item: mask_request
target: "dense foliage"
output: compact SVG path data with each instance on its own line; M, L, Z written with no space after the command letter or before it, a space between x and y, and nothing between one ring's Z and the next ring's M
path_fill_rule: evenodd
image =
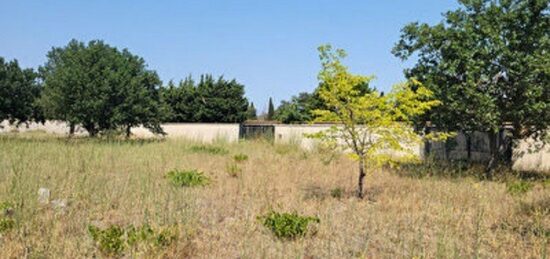
M313 119L312 111L319 109L325 109L326 107L323 100L322 100L319 95L320 88L327 87L321 84L311 93L305 92L300 93L296 96L292 96L289 101L282 101L275 113L274 119L284 123L292 124L299 123L307 123ZM369 83L362 82L353 87L361 94L366 94L375 91L375 89L371 87Z
M132 54L126 48L122 51L108 45L101 41L91 41L87 44L73 40L67 46L54 48L47 54L48 62L39 69L44 82L44 91L40 102L48 119L61 120L70 123L72 132L75 125L82 125L88 132L92 136L108 131L125 130L129 136L131 127L142 125L155 133L163 133L160 123L166 112L160 98L159 88L161 81L155 72L146 69L145 61L141 58Z
M248 107L247 112L247 119L250 120L256 120L257 118L257 111L253 102L252 101Z
M311 112L316 109L321 108L321 101L318 96L317 92L313 93L302 92L296 96L294 96L288 101L282 101L275 113L274 119L275 119L281 122L290 124L297 123L304 123L309 121L313 119Z
M511 159L511 145L497 147L497 142L503 145L507 142L497 141L497 133L504 124L511 123L513 127L511 138L515 140L528 137L544 140L550 121L550 0L460 0L461 8L444 14L444 21L432 26L426 24L412 23L403 28L401 39L394 48L393 53L402 59L419 58L414 67L406 71L407 77L417 79L423 82L443 104L435 108L428 116L421 118L423 121L430 120L443 130L460 130L466 132L485 131L490 133L493 161L500 158Z
M42 111L37 104L37 99L41 93L41 87L38 83L36 73L31 69L22 69L16 60L7 62L0 56L0 121L7 120L11 123L19 124L31 121L43 121Z
M210 75L202 75L197 85L191 76L180 82L177 87L172 81L163 89L163 99L167 103L171 110L171 115L167 120L171 122L219 122L232 123L245 121L249 115L248 102L244 95L244 86L240 84L235 80L228 81L221 77L216 80Z

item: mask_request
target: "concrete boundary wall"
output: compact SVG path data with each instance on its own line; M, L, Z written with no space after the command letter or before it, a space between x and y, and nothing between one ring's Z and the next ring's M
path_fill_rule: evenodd
M202 142L211 142L219 140L230 142L236 142L239 138L239 124L205 123L169 123L161 125L164 130L167 134L166 137L171 138L182 138ZM0 133L11 132L43 131L51 134L64 135L69 135L69 127L65 122L53 121L48 121L44 124L34 123L22 124L18 127L11 125L9 125L7 121L3 121L0 125ZM155 136L148 129L141 127L132 128L132 133L139 138L149 138ZM87 136L87 131L77 126L75 134L79 136Z
M166 133L168 138L181 138L209 143L216 141L237 142L239 139L239 134L240 124L195 123L169 123L160 125ZM134 136L145 138L155 136L148 129L141 127L131 129Z
M167 138L181 138L208 143L220 140L230 142L238 142L240 134L240 124L204 123L168 123L161 125L167 134ZM315 148L317 140L306 138L303 134L310 134L325 130L333 125L319 124L299 124L295 125L279 124L274 124L274 142L277 144L294 144L306 149L311 149ZM541 171L550 172L550 145L538 150L533 150L529 144L534 142L531 140L526 140L521 142L514 151L514 168L518 170ZM0 122L0 133L13 132L11 131L23 132L40 130L51 134L68 135L70 129L65 122L49 121L44 124L30 123L28 125L23 124L18 127L9 125L7 121ZM488 141L486 133L476 133L473 142L472 159L482 161L488 157ZM456 146L451 149L450 154L450 158L464 158L465 154L465 137L460 133L456 138ZM132 128L132 132L135 136L143 138L155 136L146 129L142 127ZM432 146L432 153L439 157L444 156L444 149L442 144L436 144ZM81 136L86 136L87 132L83 129L77 126L75 134ZM418 150L418 155L423 155L423 145L411 147L411 149Z

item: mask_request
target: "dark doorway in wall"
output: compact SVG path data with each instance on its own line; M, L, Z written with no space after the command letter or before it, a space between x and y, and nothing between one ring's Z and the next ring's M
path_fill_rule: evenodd
M239 138L247 140L256 140L260 139L270 141L268 142L273 142L274 138L275 126L271 124L241 124L239 132Z

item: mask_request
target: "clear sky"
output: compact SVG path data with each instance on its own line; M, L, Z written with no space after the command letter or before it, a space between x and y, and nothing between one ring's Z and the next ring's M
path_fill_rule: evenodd
M171 80L178 81L190 74L196 77L202 73L210 73L236 79L245 86L247 97L254 102L259 111L265 110L268 97L273 97L276 104L302 91L311 91L316 87L319 64L316 47L324 43L330 43L336 47L345 49L350 57L345 61L353 72L377 76L374 86L386 92L395 83L403 80L402 70L411 64L403 63L389 52L399 37L400 30L406 23L416 21L432 23L440 21L442 12L457 7L456 0L244 0L205 0L185 1L167 0L157 1L117 0L71 1L67 0L0 0L0 55L8 59L17 58L22 66L35 68L47 61L45 55L52 46L63 46L72 38L84 41L99 39L120 48L127 48L133 53L144 57L150 68L156 70L164 82Z

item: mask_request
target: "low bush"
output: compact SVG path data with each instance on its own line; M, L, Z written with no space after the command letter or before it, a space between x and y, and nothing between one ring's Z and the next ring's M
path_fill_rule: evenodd
M317 217L301 216L296 213L280 213L272 211L267 214L263 216L259 217L263 225L270 230L277 238L284 239L293 239L304 236L308 233L309 227L311 223L320 223L320 219Z
M128 248L132 248L141 243L145 243L157 247L166 247L173 243L178 238L178 230L174 227L165 228L155 231L149 224L145 224L137 228L136 226L130 225L125 228L117 225L112 225L104 229L91 225L88 226L88 232L100 251L104 254L110 256L119 256Z
M187 187L204 186L209 183L210 179L201 172L197 170L190 170L184 171L174 170L166 173L166 178L174 185L180 187Z
M191 146L190 150L193 152L198 153L206 153L214 155L224 155L229 153L229 151L228 150L224 148L219 146L201 145L193 145L195 146Z
M514 181L516 182L511 182L507 183L507 192L513 195L521 195L526 193L532 189L533 188L533 184L529 182L525 181Z
M114 225L109 227L106 229L101 229L95 226L88 226L88 231L90 235L95 242L101 252L107 255L119 255L124 251L125 247L125 233L124 229L119 226Z

